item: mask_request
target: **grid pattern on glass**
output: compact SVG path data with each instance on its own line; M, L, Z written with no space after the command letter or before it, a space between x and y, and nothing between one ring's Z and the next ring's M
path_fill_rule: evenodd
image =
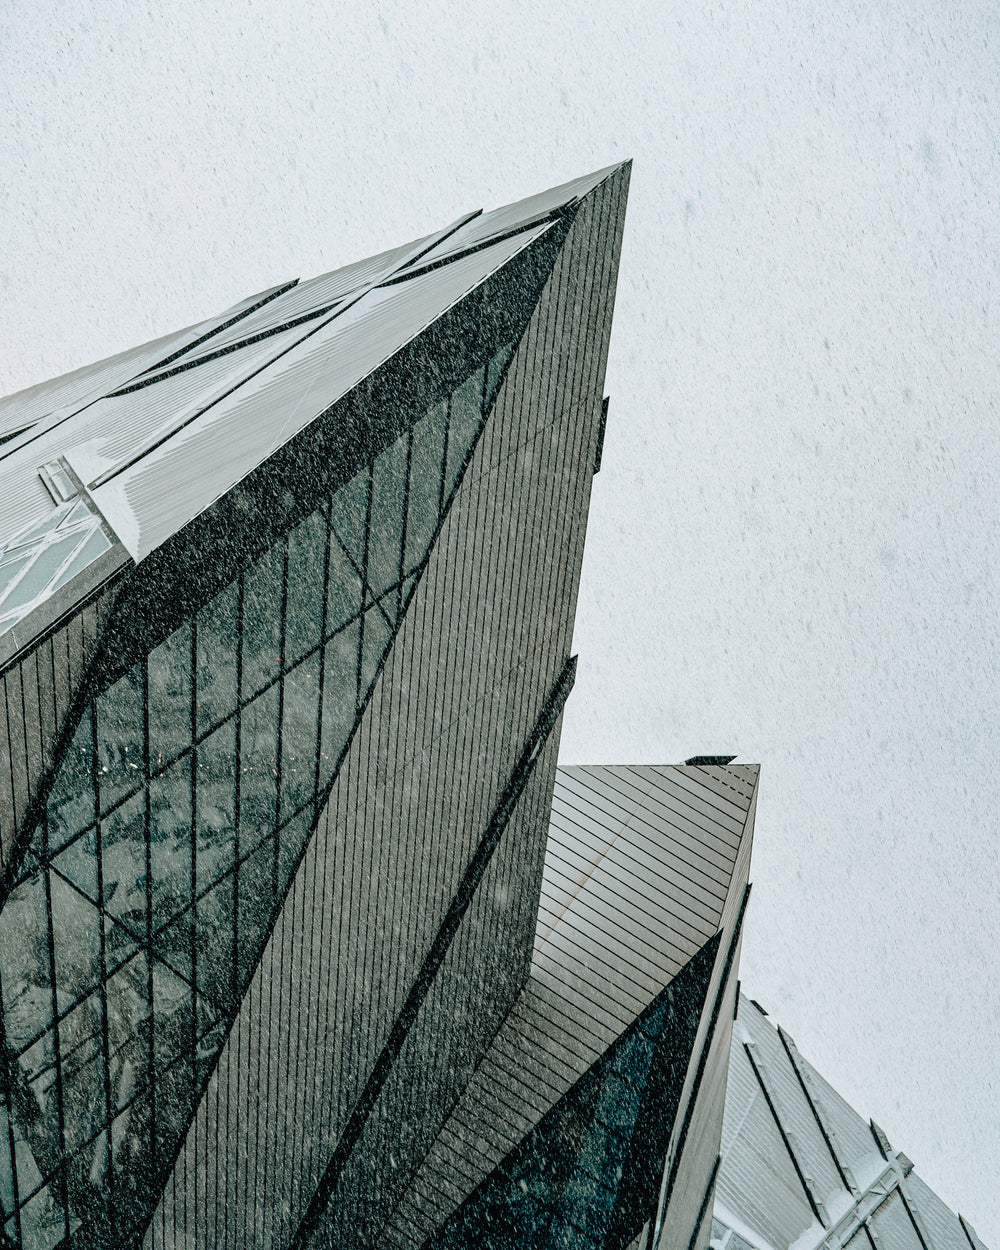
M213 1064L335 771L424 563L495 392L509 345L417 423L88 706L60 766L18 884L0 914L0 985L7 1139L0 1142L0 1203L6 1233L23 1248L55 1245L80 1219L93 1229L112 1228L119 1239L149 1216L163 1170L171 1164L209 1067Z
M81 499L72 499L60 505L43 519L27 527L0 548L0 634L4 633L112 545L102 526L100 517Z

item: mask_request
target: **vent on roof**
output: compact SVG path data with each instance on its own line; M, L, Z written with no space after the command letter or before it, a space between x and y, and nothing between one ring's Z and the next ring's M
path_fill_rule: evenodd
M737 758L735 755L714 756L710 755L700 755L685 759L684 764L688 766L720 766L727 765Z

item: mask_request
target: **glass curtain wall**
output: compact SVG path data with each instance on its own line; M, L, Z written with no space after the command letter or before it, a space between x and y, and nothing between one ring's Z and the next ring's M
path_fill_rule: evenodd
M512 353L508 344L135 666L89 704L62 762L17 884L0 914L0 980L4 1098L0 1114L0 1203L7 1243L29 1250L48 1250L74 1231L80 1245L119 1245L148 1218L300 857Z

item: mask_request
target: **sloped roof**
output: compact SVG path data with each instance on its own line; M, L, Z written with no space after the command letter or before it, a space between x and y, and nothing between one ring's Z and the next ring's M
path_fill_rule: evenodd
M546 232L562 212L606 178L617 165L488 214L470 213L432 235L309 281L288 283L248 298L220 316L0 400L0 635L9 631L60 589L65 602L78 582L83 594L94 588L85 568L101 555L101 575L143 560L441 315ZM75 545L58 528L74 500Z

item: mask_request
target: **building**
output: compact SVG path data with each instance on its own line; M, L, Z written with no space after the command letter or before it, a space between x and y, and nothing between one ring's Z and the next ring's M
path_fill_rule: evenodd
M711 1250L822 1250L987 1250L967 1221L950 1210L918 1176L906 1155L892 1148L883 1130L854 1111L800 1054L791 1036L770 1023L765 1012L756 1002L741 995L733 1034L721 1151L711 1232Z
M4 1088L0 1162L3 1244L21 1249L521 1245L706 1245L756 792L756 769L712 761L658 769L555 769L561 711L573 682L572 629L591 481L600 459L607 410L603 386L629 166L617 166L311 281L274 287L207 322L0 401L0 1055Z

